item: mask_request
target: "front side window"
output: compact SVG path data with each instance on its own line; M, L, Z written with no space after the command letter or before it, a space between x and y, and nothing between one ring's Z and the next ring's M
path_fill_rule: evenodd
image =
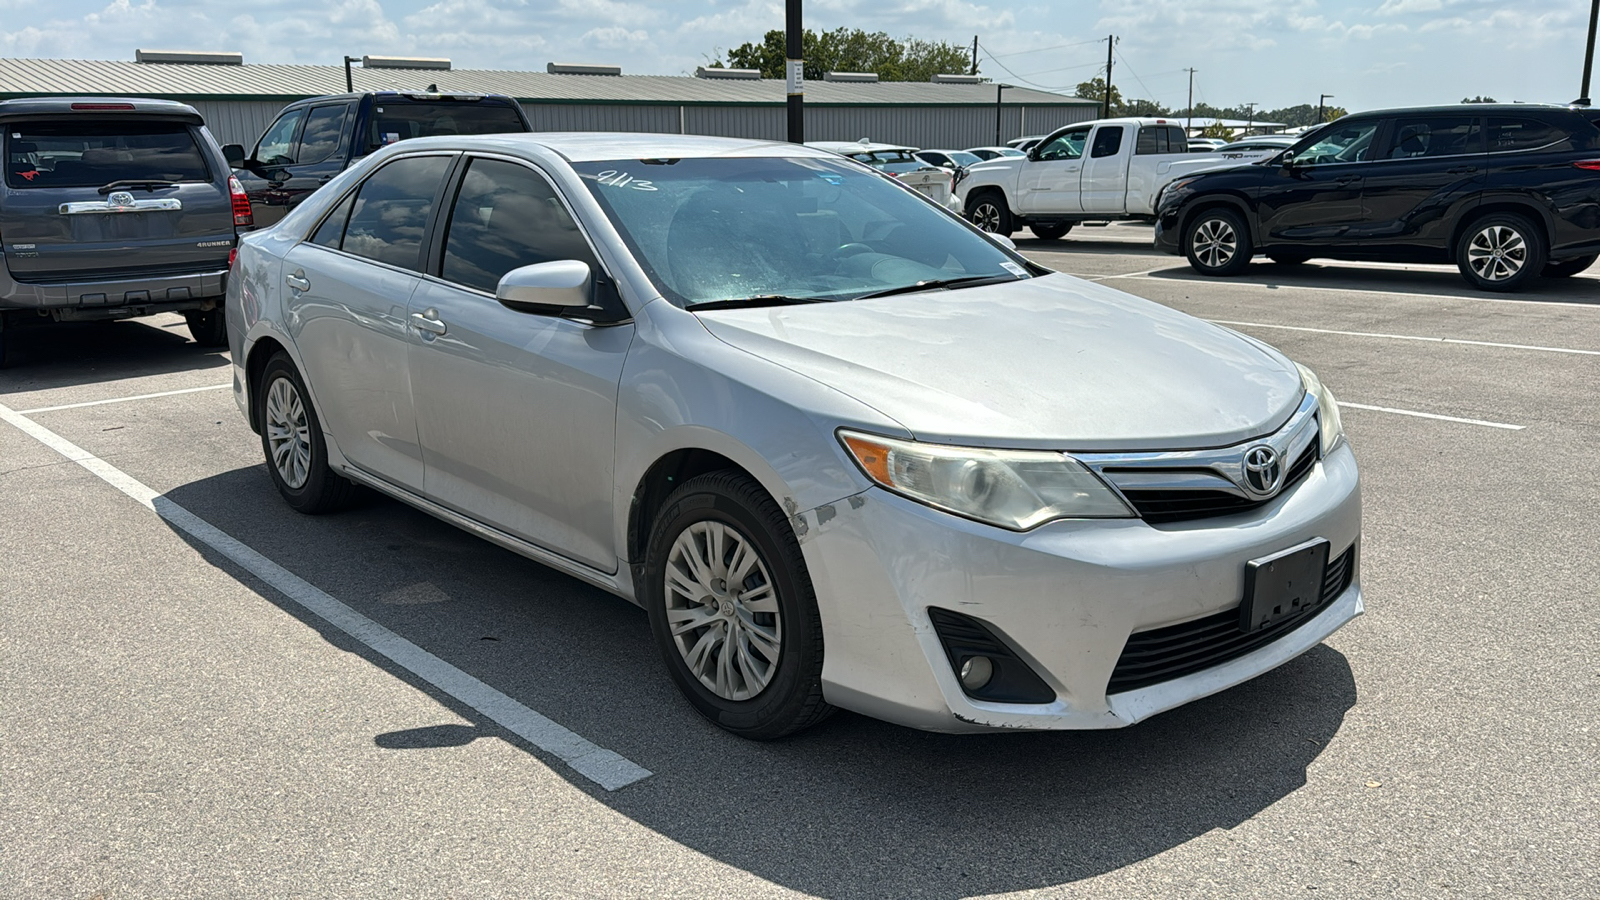
M5 125L6 184L13 188L48 187L99 187L118 181L148 181L177 183L210 182L209 169L188 124L180 122L88 120L45 122L15 122Z
M1120 126L1103 126L1096 133L1091 158L1101 158L1115 155L1119 152L1124 129Z
M1290 151L1283 160L1299 165L1309 165L1356 162L1368 159L1380 120L1366 120L1328 127L1318 131L1309 144Z
M299 165L324 162L338 150L348 108L346 104L314 107L307 116L296 161Z
M598 275L598 263L578 227L547 181L538 173L522 165L497 160L476 159L471 162L450 215L441 274L444 279L492 294L505 273L523 266L559 260L584 261Z
M262 165L289 165L295 163L294 142L295 131L305 114L305 109L297 109L284 114L266 131L258 144L253 159Z
M425 156L399 159L384 166L366 180L358 190L341 245L345 252L403 268L420 270L422 240L435 198L451 159L445 156Z
M1081 129L1062 134L1051 140L1038 152L1037 157L1039 161L1062 160L1074 160L1082 157L1088 134L1088 129Z
M841 159L767 157L763 158L618 160L577 163L573 166L664 297L679 305L774 296L847 301L875 293L953 279L1010 280L1029 276L1025 263L908 189Z
M1387 159L1403 159L1460 155L1484 152L1481 119L1474 115L1449 115L1443 116L1399 117L1394 123Z
M1564 131L1545 122L1532 119L1505 117L1489 117L1488 127L1490 152L1511 152L1541 149L1559 149L1554 146L1568 137Z

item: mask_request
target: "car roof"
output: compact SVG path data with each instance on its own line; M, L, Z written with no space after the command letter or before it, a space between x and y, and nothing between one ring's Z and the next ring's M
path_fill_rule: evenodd
M85 96L77 97L20 98L0 101L0 118L33 115L86 115L97 113L104 115L163 116L181 118L196 124L203 124L203 119L195 107L175 101L140 98ZM112 110L86 110L73 107L85 105L115 105L121 107L132 107Z
M453 135L413 138L389 146L416 149L487 150L516 153L531 148L543 148L574 163L618 159L662 159L728 157L795 157L828 158L837 155L822 148L779 141L764 141L708 136L649 133L571 132L531 132L490 135Z
M353 92L315 96L298 100L288 106L299 106L316 104L337 100L353 100L367 97L412 100L443 99L443 98L503 101L515 104L515 100L505 94L454 91L400 90L389 89L377 91Z
M855 142L832 142L828 141L806 142L805 146L838 154L870 152L905 152L909 153L920 152L918 148L895 144L879 143L863 140Z

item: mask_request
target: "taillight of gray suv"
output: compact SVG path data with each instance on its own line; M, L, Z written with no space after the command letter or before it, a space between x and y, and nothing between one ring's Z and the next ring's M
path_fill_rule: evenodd
M196 109L170 101L112 98L52 98L0 101L0 150L6 163L0 185L0 245L4 246L0 275L0 329L24 316L61 321L130 318L165 311L183 312L195 341L208 347L227 344L221 301L238 231L252 226L248 200Z

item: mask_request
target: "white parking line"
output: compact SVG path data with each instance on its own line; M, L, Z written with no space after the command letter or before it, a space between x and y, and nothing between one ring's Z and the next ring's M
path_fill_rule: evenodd
M1378 406L1339 401L1338 405L1342 408L1350 408L1396 414L1415 417L1510 430L1524 430L1526 426L1450 416Z
M1307 327L1224 320L1209 320L1218 324L1350 336L1479 346L1580 355L1600 356L1600 350L1577 349L1450 338L1323 329Z
M175 527L233 561L299 605L431 685L463 703L529 743L558 758L580 774L611 792L649 777L652 773L614 752L598 746L373 621L176 504L124 472L10 408L0 404L0 418L79 465L155 513Z
M232 388L231 384L216 385L182 389L146 394L36 408L18 411L16 415L30 415L49 412L147 399Z

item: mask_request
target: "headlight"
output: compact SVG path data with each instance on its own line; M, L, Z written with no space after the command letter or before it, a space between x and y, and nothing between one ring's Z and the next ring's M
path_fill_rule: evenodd
M1014 531L1025 531L1056 518L1132 517L1125 503L1089 469L1070 457L1056 452L994 450L911 442L841 430L839 439L867 476L882 487L926 505Z
M1297 363L1305 389L1318 400L1321 452L1324 459L1335 448L1343 437L1342 423L1337 402L1331 392L1310 369Z

